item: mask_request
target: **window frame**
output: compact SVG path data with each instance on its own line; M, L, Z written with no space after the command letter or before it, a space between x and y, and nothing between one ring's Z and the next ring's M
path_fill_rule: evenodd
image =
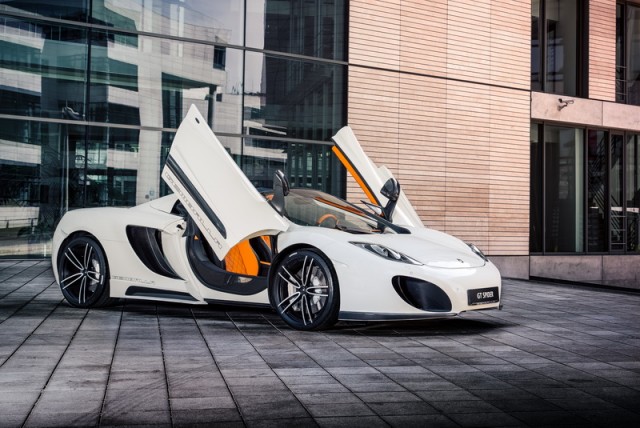
M574 96L584 98L588 98L588 46L589 1L584 0L577 0L576 31L577 43L576 52L576 85L575 94L572 93L558 92L559 95ZM538 79L535 81L531 78L531 90L547 93L556 93L550 91L547 87L547 57L548 53L547 32L548 27L546 10L547 0L540 0L538 15L539 16L537 28L539 45ZM531 67L533 70L533 63Z

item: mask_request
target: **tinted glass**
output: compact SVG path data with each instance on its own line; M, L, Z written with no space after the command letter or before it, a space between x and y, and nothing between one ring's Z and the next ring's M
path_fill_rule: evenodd
M5 17L0 17L0 113L27 116L62 118L62 107L69 107L82 115L84 112L84 104L87 58L86 31L78 28L62 25L53 25Z
M624 54L627 64L626 82L627 90L627 103L636 105L640 105L640 7L628 5L626 19L627 31L626 38L627 46Z
M607 187L607 160L608 134L603 131L589 130L588 133L588 199L587 203L588 211L588 251L595 252L607 251L607 213L608 207L606 197Z
M624 4L617 4L616 13L616 102L626 102L626 84L625 80L626 70L625 47L626 46L625 37L625 8Z
M546 226L545 241L545 252L584 252L584 150L582 138L583 131L579 129L550 126L545 126L545 222Z
M294 60L275 57L247 51L246 58L244 109L244 125L246 133L313 140L327 141L345 124L344 119L345 67L341 65L329 64L319 62Z
M624 195L623 191L624 173L623 155L624 151L624 139L622 135L616 134L611 136L610 159L609 192L610 214L610 251L621 251L625 249L626 231L626 216L624 210Z
M31 14L37 16L48 17L73 21L86 22L88 11L88 0L67 0L63 1L59 0L0 0L0 12L15 12Z
M306 189L293 189L285 198L285 208L287 218L298 225L307 226L315 226L346 231L350 233L367 234L382 232L377 222L369 217L357 208L350 206L343 201L328 194Z
M539 131L540 125L536 124L531 124L531 176L530 199L530 252L543 252L542 242L543 236L543 204L542 197L543 177L542 173L543 159L542 145L539 139Z
M542 90L540 71L542 66L541 62L540 27L540 0L532 0L531 32L531 89L537 91Z
M273 177L276 170L282 170L289 179L291 187L306 187L338 194L342 193L343 173L341 164L332 154L331 147L327 145L283 142L282 141L254 138L252 139L245 139L242 164L243 170L256 187L260 188L271 189L273 185Z
M626 183L627 219L627 250L633 252L640 252L640 135L631 135L627 138L626 149L626 160L627 164L626 173L627 174Z
M546 0L546 74L545 91L559 94L576 95L578 88L577 78L579 69L578 58L579 45L578 10L579 0Z
M72 182L75 174L64 175L73 160L68 150L67 136L76 132L65 125L16 120L0 119L0 198L0 256L23 256L27 255L42 256L50 255L50 240L55 226L70 198L68 182Z
M247 0L247 32L246 36L247 46L256 48L323 58L341 60L345 59L345 0Z
M91 65L90 120L103 122L169 128L177 128L192 103L196 105L215 132L237 133L241 132L242 74L242 51L208 45L144 36L129 36L111 32L97 31L92 38ZM224 65L220 64L220 49L224 49Z
M244 2L235 0L129 0L125 1L111 0L94 0L92 11L92 22L118 29L147 32L199 40L215 43L243 45Z

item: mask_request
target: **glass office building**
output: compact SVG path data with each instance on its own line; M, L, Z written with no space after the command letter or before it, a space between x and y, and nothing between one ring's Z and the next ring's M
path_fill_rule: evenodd
M64 211L81 207L135 205L164 195L169 191L159 176L178 124L192 103L196 105L242 169L257 187L270 187L274 170L283 169L295 186L315 187L342 196L345 191L345 173L331 154L329 139L346 121L346 5L344 0L215 0L72 0L64 1L0 0L0 235L0 256L48 256L53 229Z

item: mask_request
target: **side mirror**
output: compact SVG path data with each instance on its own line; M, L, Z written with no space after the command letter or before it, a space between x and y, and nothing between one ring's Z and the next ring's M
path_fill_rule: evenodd
M380 191L381 195L387 198L388 200L387 204L382 208L385 219L392 223L392 216L399 198L401 190L399 182L393 178L390 178L383 186Z
M286 215L285 204L285 196L289 194L290 188L288 179L285 175L281 170L277 170L274 174L273 185L273 197L270 201L272 205L278 213L284 216Z
M400 184L394 178L390 178L383 186L380 192L383 196L392 201L396 202L400 195Z

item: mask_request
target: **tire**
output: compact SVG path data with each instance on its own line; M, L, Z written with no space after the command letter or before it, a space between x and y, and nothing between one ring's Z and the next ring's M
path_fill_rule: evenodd
M331 264L323 254L313 249L305 249L295 251L287 255L277 264L275 272L271 278L269 289L270 303L286 324L297 330L321 330L331 327L337 322L340 304L339 288L337 279Z
M96 240L88 236L76 236L68 241L61 247L58 259L58 266L59 284L64 297L72 306L84 308L105 306L114 303L116 299L110 298L109 289L109 276L107 260L103 250Z

